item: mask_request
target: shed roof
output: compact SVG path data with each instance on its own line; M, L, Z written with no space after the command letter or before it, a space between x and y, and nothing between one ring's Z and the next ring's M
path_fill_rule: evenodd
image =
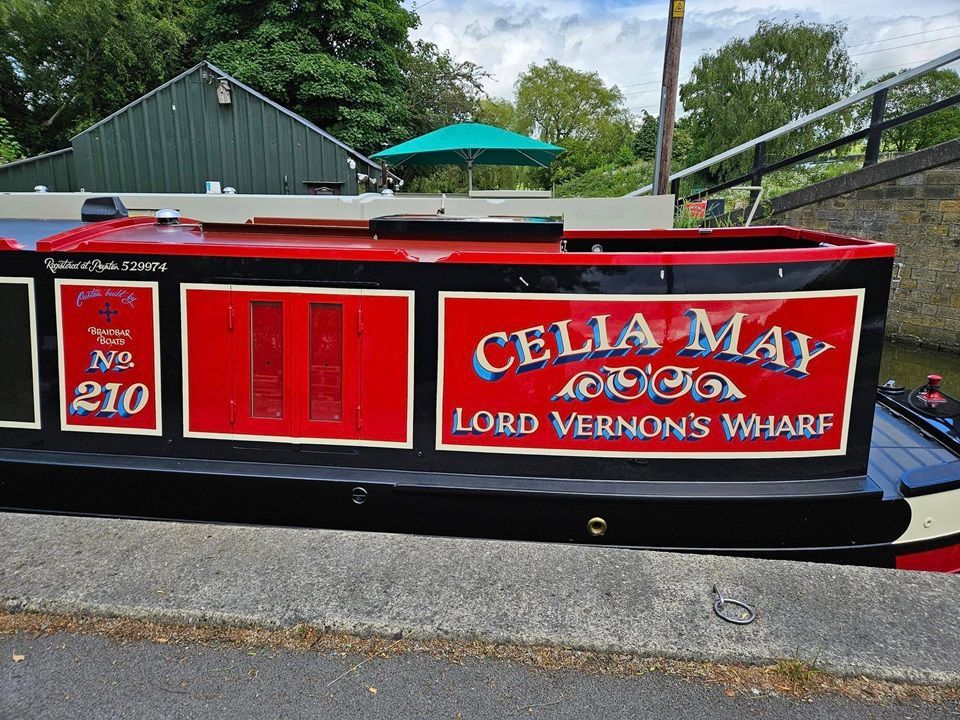
M267 97L223 71L208 61L204 60L173 78L119 109L71 138L71 142L77 138L90 132L124 112L131 107L138 104L203 67L217 74L218 79L226 79L233 85L250 94L335 144L340 147L360 161L371 167L377 168L380 164L350 147L321 128L306 119Z

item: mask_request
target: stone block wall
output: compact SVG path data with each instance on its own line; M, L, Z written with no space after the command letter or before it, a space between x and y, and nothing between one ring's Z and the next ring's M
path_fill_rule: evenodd
M893 242L898 248L886 328L887 335L896 339L960 353L960 141L938 146L940 153L920 152L811 187L773 201L773 216L767 221ZM941 162L953 155L942 150L955 144L956 158L952 161L924 166L922 154ZM867 175L858 188L857 177L861 172ZM890 165L883 174L879 171L884 165Z

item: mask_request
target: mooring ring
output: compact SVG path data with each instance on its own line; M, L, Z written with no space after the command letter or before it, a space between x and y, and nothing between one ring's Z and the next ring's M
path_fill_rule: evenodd
M714 604L714 610L716 615L722 619L730 623L740 625L746 625L752 623L756 618L756 612L754 608L748 604L740 600L724 598L715 584L713 591L718 597ZM726 605L734 605L746 611L748 617L740 618L736 618L726 615L721 609Z

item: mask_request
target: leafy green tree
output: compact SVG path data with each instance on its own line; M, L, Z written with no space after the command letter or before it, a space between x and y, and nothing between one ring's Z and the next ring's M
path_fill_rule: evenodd
M11 131L8 121L4 118L0 116L0 164L6 163L18 159L22 156L22 148Z
M416 14L403 8L398 0L205 0L198 14L196 36L202 40L200 51L219 67L328 130L348 144L369 153L407 138L411 110L406 100L407 82L403 71L411 50L406 34L419 23Z
M468 61L456 61L448 51L440 51L436 45L421 40L414 44L412 51L405 61L404 72L407 87L406 96L411 116L407 126L410 137L415 137L451 124L471 121L477 118L483 98L483 82L489 76L480 66Z
M882 137L882 145L886 149L902 152L910 152L960 137L960 107L953 106L916 120L885 131ZM885 118L895 118L956 94L960 93L960 74L950 69L938 69L904 84L888 89ZM873 103L867 101L858 110L858 119L862 127L869 122ZM870 87L905 71L901 70L882 75L864 86Z
M3 0L0 23L0 114L8 119L14 133L32 153L64 147L71 136L181 71L189 37L186 29L191 6L184 0Z
M593 135L589 137L572 136L563 141L562 145L566 150L549 166L549 178L552 183L562 183L578 176L596 167L609 165L620 166L631 164L635 159L631 146L634 134L633 129L624 117L615 116L611 118L596 118Z
M532 64L515 82L517 130L533 134L540 139L563 147L567 150L545 171L534 172L533 177L542 185L566 181L600 164L612 162L620 153L622 146L631 146L633 135L629 115L624 106L622 92L616 87L607 87L596 73L581 72L550 59L543 65Z
M827 25L801 21L787 22L763 22L751 37L732 40L715 52L702 55L695 64L689 81L681 86L680 98L690 118L690 132L693 146L688 160L692 162L703 160L843 98L851 92L857 76L843 40L845 26L838 24ZM843 130L845 118L832 116L824 121L795 131L768 146L768 157L793 154ZM745 172L752 162L752 157L742 156L726 163L713 175L727 177Z
M519 125L516 108L510 100L498 98L484 98L480 101L476 117L477 121L519 133Z
M620 197L651 182L653 175L653 164L649 161L640 161L629 165L620 167L613 163L593 168L573 179L557 185L555 192L556 197Z
M483 84L488 75L480 66L468 61L456 61L448 51L441 51L431 43L417 41L404 62L404 76L407 89L404 95L407 104L409 120L406 127L404 139L418 136L451 124L478 120L484 103ZM440 192L458 189L462 174L464 187L467 175L441 166L404 165L393 170L404 179L404 190L412 192ZM475 173L475 179L481 182L483 173Z
M555 144L561 144L571 138L592 139L599 132L598 121L619 119L625 121L627 116L623 104L623 95L617 87L607 88L596 72L582 72L563 65L551 58L542 66L533 64L521 74L515 84L517 97L516 110L522 127L543 141Z
M691 122L690 117L685 115L678 120L675 126L673 144L672 159L675 163L685 166L688 164L688 159L694 148L694 142L691 130Z
M658 135L658 119L647 112L643 111L640 124L635 134L633 144L633 152L638 159L645 160L654 160L656 152L656 146Z
M656 146L658 135L658 119L645 111L643 112L640 124L634 136L632 147L634 155L640 160L655 160ZM672 159L682 162L692 150L693 142L689 127L689 118L683 117L675 125L672 153Z

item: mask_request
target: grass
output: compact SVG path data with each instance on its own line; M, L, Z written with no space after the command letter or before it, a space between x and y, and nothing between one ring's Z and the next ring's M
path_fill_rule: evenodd
M783 682L787 683L792 689L791 694L804 695L809 693L816 688L822 674L817 667L817 663L819 656L819 651L812 663L808 663L796 656L792 658L779 660L775 666L776 670Z
M408 653L419 653L454 664L492 660L518 664L536 671L565 671L626 677L657 673L722 688L725 696L775 694L800 699L832 695L880 705L895 702L960 703L960 688L896 683L862 677L840 677L818 669L816 657L811 664L795 657L764 666L730 663L726 664L646 657L633 654L592 652L560 647L543 647L488 643L480 641L419 640L401 636L360 636L331 632L303 623L288 628L176 625L126 618L106 618L0 611L0 635L22 633L38 637L61 633L104 636L120 643L149 642L175 647L214 644L234 646L249 655L279 650L333 654L363 662L379 658L386 659Z

